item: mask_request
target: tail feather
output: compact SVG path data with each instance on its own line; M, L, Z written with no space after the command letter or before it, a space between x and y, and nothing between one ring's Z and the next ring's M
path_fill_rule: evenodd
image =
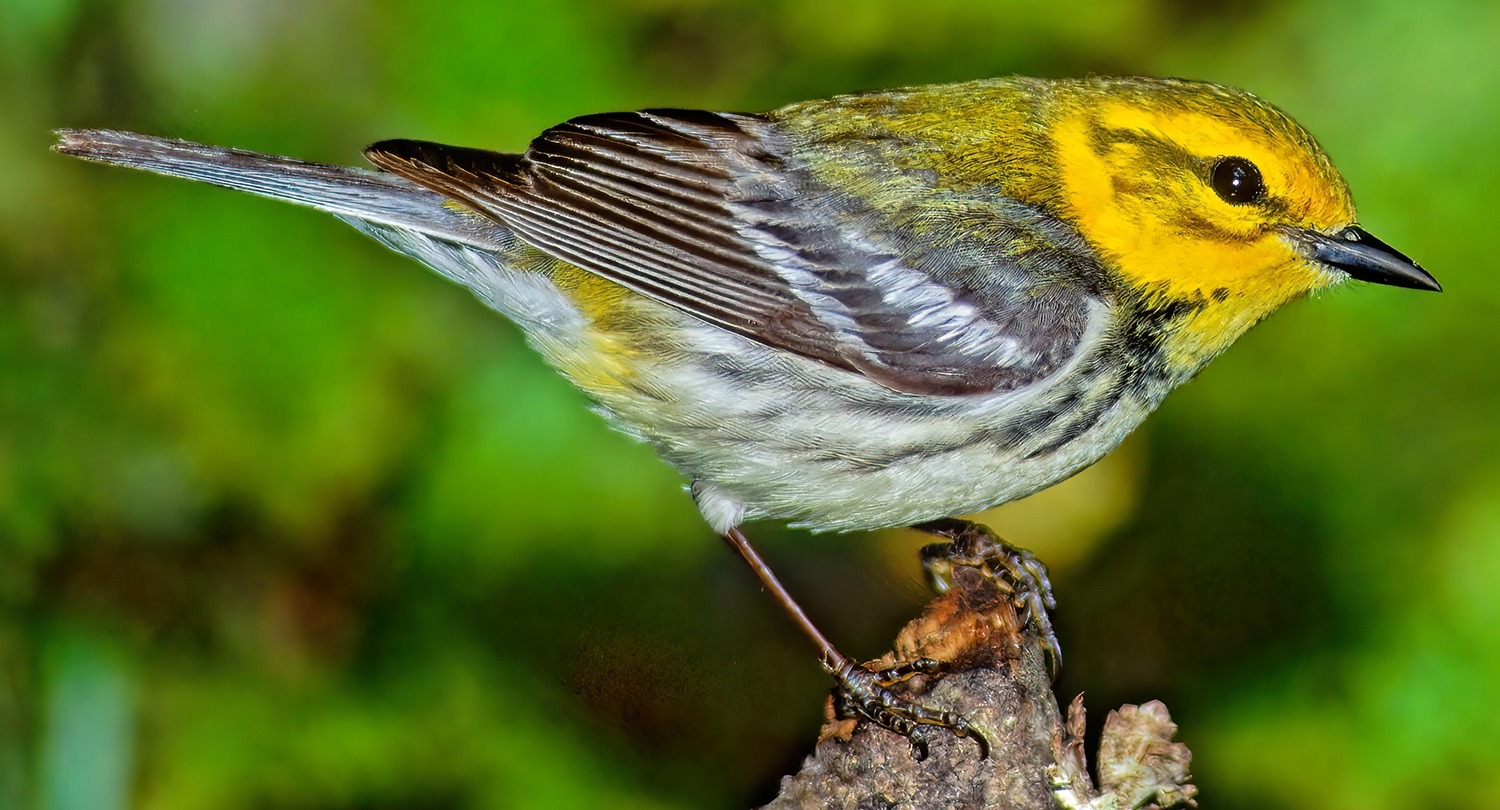
M389 173L315 163L246 151L119 131L62 129L55 132L61 140L53 147L57 152L96 162L125 166L169 176L185 178L310 207L350 219L415 231L424 235L490 250L500 249L508 240L509 232L498 223L458 206L450 199Z

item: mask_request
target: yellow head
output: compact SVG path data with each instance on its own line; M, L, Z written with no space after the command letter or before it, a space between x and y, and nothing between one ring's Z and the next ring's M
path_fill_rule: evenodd
M1147 306L1187 313L1171 322L1164 347L1173 366L1195 369L1280 306L1303 295L1353 278L1437 290L1436 282L1408 259L1356 227L1354 206L1345 182L1313 137L1279 109L1244 91L1210 84L1173 80L1095 78L1054 84L1047 116L1061 206L1129 291Z

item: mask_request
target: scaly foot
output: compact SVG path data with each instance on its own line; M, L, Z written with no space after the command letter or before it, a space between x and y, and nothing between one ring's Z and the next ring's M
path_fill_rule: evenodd
M981 759L988 759L990 745L982 733L959 714L929 708L894 695L888 688L918 675L940 674L944 668L943 663L930 659L920 660L876 673L849 661L831 673L839 685L834 690L834 710L840 718L867 720L906 738L912 746L913 756L920 761L928 757L930 735L933 728L946 728L956 735L973 739L979 747Z

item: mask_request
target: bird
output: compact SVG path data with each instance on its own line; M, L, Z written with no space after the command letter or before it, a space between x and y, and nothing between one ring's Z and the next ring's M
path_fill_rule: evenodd
M1045 612L1053 603L1044 565L975 524L957 519L1046 489L1096 462L1142 422L1165 397L1267 316L1294 300L1353 281L1440 292L1433 276L1361 227L1347 183L1314 137L1282 110L1243 89L1191 80L1092 76L1067 79L1009 77L840 95L755 114L667 109L585 115L547 129L518 154L400 139L377 142L363 152L375 170L348 168L119 131L62 128L56 152L186 178L320 209L464 287L519 326L531 346L579 389L612 426L646 443L679 472L708 525L734 547L817 647L845 711L907 737L920 758L934 727L974 740L986 756L985 734L965 718L895 696L887 687L916 671L938 673L941 662L914 662L893 677L851 662L820 633L751 546L741 527L748 521L776 521L821 532L912 526L997 558L1033 628L1057 651Z

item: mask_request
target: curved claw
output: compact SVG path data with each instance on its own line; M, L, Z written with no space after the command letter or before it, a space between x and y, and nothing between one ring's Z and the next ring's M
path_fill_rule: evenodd
M990 753L989 742L978 729L974 727L961 717L957 717L960 722L951 729L955 735L968 738L974 740L980 751L980 760L988 760Z
M930 727L919 725L912 729L906 736L912 748L912 757L919 762L926 760L929 755L928 735Z

